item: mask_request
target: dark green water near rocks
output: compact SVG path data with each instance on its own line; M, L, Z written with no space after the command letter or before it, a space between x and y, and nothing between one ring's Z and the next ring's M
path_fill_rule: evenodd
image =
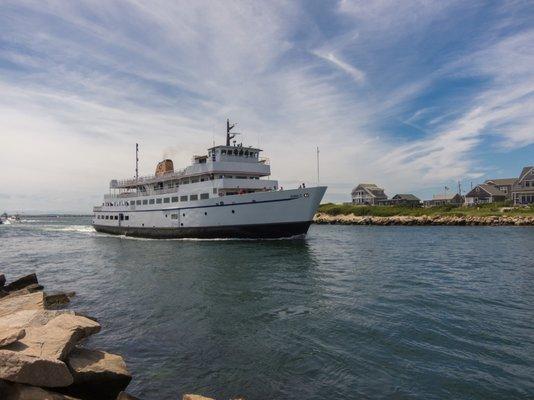
M250 399L534 399L534 227L442 227L312 226L306 240L255 241L141 240L94 234L86 217L31 217L16 225L0 226L0 271L12 278L35 271L48 290L76 290L72 306L98 318L104 330L89 340L86 347L98 347L123 355L134 377L128 391L144 399L178 399L182 393L193 392L222 399L240 395Z

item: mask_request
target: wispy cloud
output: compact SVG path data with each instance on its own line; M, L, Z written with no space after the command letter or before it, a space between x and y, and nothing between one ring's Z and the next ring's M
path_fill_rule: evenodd
M534 39L528 9L520 2L490 7L466 2L340 2L336 5L305 2L183 2L122 0L117 2L94 1L73 2L6 1L0 14L0 179L14 194L0 203L0 207L88 210L111 178L132 175L133 143L141 143L143 172L147 174L170 147L176 165L188 164L191 154L203 151L215 139L220 142L226 117L238 120L245 142L256 145L258 141L272 159L273 175L285 184L315 179L314 146L321 146L323 183L329 184L329 199L346 200L351 187L360 180L375 181L391 191L415 191L421 195L451 179L481 176L493 161L477 156L480 148L497 148L510 154L533 144L533 55L529 49ZM21 197L30 187L43 194L39 201Z

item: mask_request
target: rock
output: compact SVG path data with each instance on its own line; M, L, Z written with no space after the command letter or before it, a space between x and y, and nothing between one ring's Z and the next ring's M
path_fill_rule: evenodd
M31 356L22 353L4 349L0 349L0 379L4 379L13 382L24 383L36 386L51 387L56 387L67 386L73 383L73 378L66 364L59 360L39 358Z
M182 400L214 400L214 399L206 397L200 395L192 394L184 394L182 398Z
M10 292L6 292L7 295L3 298L11 298L15 297L32 293L31 291L26 288L22 289L16 290Z
M10 292L5 291L4 289L0 287L0 299L10 294L8 293Z
M75 315L74 311L68 310L22 310L0 317L0 328L11 329L23 329L34 326L41 326L46 324L54 318L62 314L68 314Z
M45 296L45 307L47 308L61 306L69 303L70 301L68 294L64 293L56 293L58 294L46 295Z
M68 354L80 340L100 331L100 325L96 322L84 317L64 313L50 320L47 324L39 326L31 327L26 329L26 336L18 341L6 347L7 349L31 356L45 358L65 360Z
M62 392L83 399L92 399L115 400L121 391L127 387L132 378L122 357L118 355L111 354L104 351L80 348L76 348L69 355L67 362L73 376L74 382L71 386L61 389ZM123 396L124 399L133 398Z
M17 341L25 336L25 331L24 329L14 328L16 329L10 328L4 328L0 327L0 348L4 347L8 345Z
M24 288L25 289L29 291L31 293L38 291L40 291L44 289L44 287L42 285L38 284L31 284Z
M12 291L22 289L30 285L34 284L38 284L37 275L34 273L31 274L26 276L24 276L16 280L5 286L6 291Z
M0 287L3 287L5 285L6 281L5 275L4 274L0 274Z
M8 296L0 299L0 317L10 314L17 311L26 310L44 310L44 296L43 292L36 292L12 297Z
M2 394L6 397L1 397L2 400L76 400L78 399L58 393L52 392L38 387L14 383L5 382L0 387L0 394Z
M136 397L129 394L125 392L120 392L116 399L117 400L138 400L140 399Z

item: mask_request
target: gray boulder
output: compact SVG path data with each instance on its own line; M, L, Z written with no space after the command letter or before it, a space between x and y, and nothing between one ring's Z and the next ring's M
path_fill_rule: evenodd
M71 386L61 389L61 392L86 400L94 399L111 400L115 400L120 393L127 387L132 378L122 357L103 351L80 348L76 348L70 353L67 363L74 378L74 382Z
M3 394L2 400L77 400L75 398L58 393L52 392L38 387L14 383L4 382L0 382L0 394Z
M41 310L37 309L33 310L25 310L17 311L7 315L0 317L0 329L23 329L31 327L40 326L44 325L54 318L62 314L66 314L75 315L74 311L68 310Z
M0 379L21 383L29 384L34 386L55 387L67 386L73 383L73 378L66 364L59 360L47 359L31 356L22 353L4 349L0 349Z
M25 336L25 331L24 329L14 328L4 328L0 327L0 348L4 347L8 345L17 341Z
M116 399L117 400L140 400L140 399L136 397L125 392L120 392Z
M5 285L5 290L10 291L12 291L22 289L30 285L34 284L38 284L38 280L36 275L37 274L34 273L27 275L20 278L14 281L7 285Z
M10 314L17 311L26 310L44 310L45 307L44 302L44 292L36 292L34 293L30 293L19 295L13 297L9 296L0 299L0 317Z
M26 336L5 348L30 356L53 359L65 360L69 353L79 341L91 335L99 332L101 328L98 323L90 319L80 316L64 313L52 319L46 325L30 327L26 329Z

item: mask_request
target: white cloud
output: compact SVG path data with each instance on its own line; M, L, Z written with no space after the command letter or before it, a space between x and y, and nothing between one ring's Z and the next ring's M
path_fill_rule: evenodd
M397 2L359 3L341 2L336 15L344 20L345 29L325 35L301 4L293 2L150 2L127 0L119 2L13 2L0 21L0 34L12 44L0 49L0 57L17 67L0 70L0 182L9 189L10 199L1 198L0 208L63 209L67 211L88 211L112 178L132 175L134 142L141 143L141 171L149 174L162 154L170 150L177 167L188 163L192 154L204 151L215 139L222 140L226 116L238 121L246 142L263 146L272 162L273 174L284 185L315 181L315 145L321 148L322 182L330 184L329 197L341 201L358 181L376 181L389 191L411 191L462 176L477 176L480 167L470 155L489 133L505 139L503 145L513 149L532 142L532 58L525 49L532 35L524 32L483 44L476 50L453 58L426 75L410 70L415 60L384 60L387 50L451 12L457 3L416 2L399 7ZM396 132L376 128L377 124L390 117L409 123L428 114L438 121L437 107L416 115L411 103L444 76L466 74L491 77L491 83L455 107L450 105L446 112L453 116L422 127L415 136L399 137ZM30 187L40 194L38 202L24 196ZM414 117L400 118L405 111Z

